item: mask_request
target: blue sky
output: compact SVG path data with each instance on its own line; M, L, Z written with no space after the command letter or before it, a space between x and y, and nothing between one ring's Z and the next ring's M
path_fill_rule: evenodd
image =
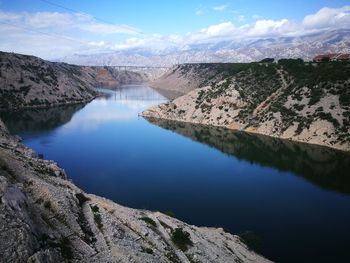
M228 1L222 0L179 0L175 1L167 0L160 1L140 0L117 1L107 0L55 0L0 0L0 50L29 53L47 58L84 50L92 52L97 49L112 50L118 50L138 47L156 49L165 49L177 46L185 47L189 45L212 41L218 41L236 38L240 36L242 40L254 38L288 35L299 35L319 30L342 28L350 28L350 1L334 0L286 0L282 1L234 0ZM47 1L78 11L70 11L48 3Z
M349 5L350 1L332 0L283 0L278 1L274 0L235 0L231 1L211 0L176 0L178 1L162 0L155 1L149 0L130 0L124 1L100 0L96 1L88 0L50 0L50 1L69 8L89 14L117 24L126 24L140 29L147 33L174 34L180 34L201 29L221 22L231 20L236 22L236 24L241 24L252 21L254 16L276 20L285 18L297 21L303 19L305 15L316 12L323 7L333 7L338 8L342 6ZM0 8L4 10L19 12L23 11L32 12L48 11L55 12L65 12L66 10L38 0L1 0ZM214 7L222 7L224 8L216 11ZM240 16L244 16L243 20Z

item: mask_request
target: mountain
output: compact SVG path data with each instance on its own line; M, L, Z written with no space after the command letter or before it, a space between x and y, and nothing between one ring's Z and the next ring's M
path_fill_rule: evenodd
M143 116L150 118L156 118L218 126L276 137L326 146L343 150L350 151L350 62L339 62L319 63L305 62L300 59L283 59L275 63L217 63L185 64L176 66L161 78L152 84L156 87L186 94L166 103L153 107L143 112Z
M61 58L58 61L81 65L105 65L109 66L114 65L131 65L154 66L171 66L175 64L205 62L248 62L257 61L267 57L273 57L277 59L284 58L302 58L307 61L312 59L316 55L324 53L350 53L350 29L340 29L342 30L327 31L292 37L275 37L237 41L223 41L212 43L194 44L184 47L175 47L162 51L142 49L137 48L121 51L109 52L90 54L75 54Z
M114 87L122 84L126 84L135 82L140 83L145 80L145 76L138 73L126 71L119 71L115 68L103 67L91 67L71 65L66 63L51 62L32 56L23 55L12 53L0 52L0 109L17 109L22 108L45 107L86 102L91 100L99 94L95 91L95 87L101 86Z

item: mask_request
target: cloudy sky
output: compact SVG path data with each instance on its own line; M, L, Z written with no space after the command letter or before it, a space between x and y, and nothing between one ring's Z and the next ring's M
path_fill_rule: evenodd
M139 48L162 52L174 48L186 49L195 44L213 43L225 40L231 40L242 41L264 37L285 36L295 36L314 32L344 28L350 28L350 6L349 1L334 0L286 0L282 1L246 0L233 0L229 1L213 0L166 0L159 1L143 0L114 1L108 0L78 0L74 1L64 0L0 0L0 50L34 55L48 59L54 59L74 53L92 53Z

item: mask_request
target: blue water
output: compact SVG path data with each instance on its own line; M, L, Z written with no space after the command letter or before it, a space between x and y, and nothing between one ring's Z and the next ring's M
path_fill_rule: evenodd
M266 257L281 262L350 262L350 158L348 154L324 148L229 131L224 129L164 121L146 120L138 115L142 110L167 100L162 95L145 86L125 86L115 91L106 91L111 96L98 98L84 106L70 106L53 109L29 111L2 115L11 132L21 135L25 144L46 158L55 160L75 183L84 190L113 200L120 204L131 207L174 212L177 218L194 225L223 227L234 234L250 230L261 239L257 249Z

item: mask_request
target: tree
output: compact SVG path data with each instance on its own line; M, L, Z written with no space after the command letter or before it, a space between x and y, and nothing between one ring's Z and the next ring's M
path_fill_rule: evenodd
M273 58L265 58L261 60L260 63L273 63L275 59Z

